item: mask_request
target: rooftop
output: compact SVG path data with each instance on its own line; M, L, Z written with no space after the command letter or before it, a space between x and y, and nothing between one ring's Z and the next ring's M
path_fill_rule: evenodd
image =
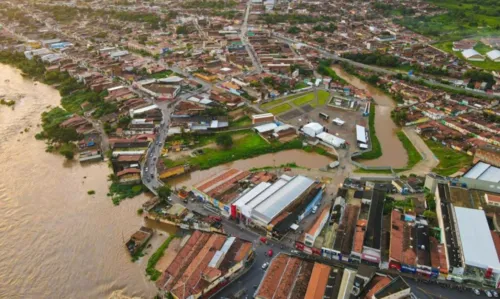
M381 238L382 218L385 196L385 191L375 188L373 192L371 204L368 221L367 228L364 240L364 246L376 249L380 249Z
M500 182L500 168L493 166L490 164L482 162L479 162L471 168L465 175L464 173L464 178L474 179L498 183Z
M455 212L464 255L465 264L481 268L486 268L490 267L496 270L500 271L500 264L484 211L459 207L455 207ZM474 226L470 224L474 222ZM482 246L477 246L479 244Z

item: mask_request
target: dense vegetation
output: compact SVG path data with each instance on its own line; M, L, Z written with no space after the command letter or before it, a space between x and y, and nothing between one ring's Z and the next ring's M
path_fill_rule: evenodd
M58 89L61 95L61 107L56 107L46 112L42 113L42 132L36 135L36 139L46 139L51 146L47 150L54 150L54 143L61 154L69 159L73 158L76 147L70 143L80 140L82 136L76 132L75 128L63 128L59 125L74 114L84 114L81 105L88 102L88 109L95 109L93 113L93 117L100 117L106 114L114 112L118 110L117 106L112 103L105 102L104 99L106 92L98 93L91 91L83 84L77 81L66 72L52 71L46 72L43 62L37 58L28 61L22 53L4 51L0 51L0 62L14 66L20 69L24 75L40 81L46 84L53 85Z
M149 275L152 281L156 281L161 275L161 272L157 271L155 267L157 263L164 254L165 251L168 247L170 243L175 237L175 235L170 235L166 240L151 256L148 261L146 269L146 274Z
M200 1L186 1L181 4L182 8L210 9L221 10L223 9L235 7L237 4L237 2L232 0L228 1L218 0L204 0Z
M414 166L420 161L422 160L422 157L403 131L398 131L397 134L398 139L401 141L407 153L408 157L407 168L411 169Z
M395 21L419 33L430 36L437 37L442 40L455 40L472 35L495 35L500 33L500 8L497 0L427 0L438 7L438 11L443 12L434 15L413 17L405 17L401 19L396 19Z
M372 102L372 105L370 106L369 121L369 129L371 144L371 151L366 152L355 158L366 160L376 159L382 156L382 150L378 138L376 134L375 125L375 106Z

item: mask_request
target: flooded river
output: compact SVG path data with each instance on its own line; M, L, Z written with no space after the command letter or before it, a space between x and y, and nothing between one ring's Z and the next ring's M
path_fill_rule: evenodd
M375 125L376 133L382 148L382 155L379 159L363 161L363 164L370 166L391 166L395 168L401 168L407 166L407 154L402 144L397 137L395 132L398 129L390 117L390 113L395 108L395 103L390 97L380 90L364 82L358 78L345 72L340 66L336 65L332 66L332 68L339 76L355 87L369 91L369 92L377 104L375 111L376 115L375 120Z
M125 240L145 222L135 212L147 198L145 195L124 201L118 206L114 206L108 196L107 177L110 171L105 163L81 165L77 162L68 162L60 155L45 153L45 142L35 140L34 136L39 130L40 114L51 106L59 105L60 99L59 93L51 87L23 79L17 70L8 66L0 65L0 95L8 99L17 99L14 109L0 105L0 171L3 175L0 181L0 231L2 235L0 242L0 298L109 298L123 298L122 295L150 298L156 294L156 287L143 275L147 257L133 264L124 246ZM277 165L294 162L303 167L320 168L331 162L329 158L297 150L291 150L277 154L270 154L250 159L238 161L203 171L198 171L177 179L172 184L187 185L199 181L228 167L244 169ZM147 225L159 230L169 230L161 225L148 222ZM87 195L88 190L95 190L95 195Z
M82 166L77 162L66 162L62 156L45 153L45 143L34 139L34 135L39 131L40 115L50 105L58 105L60 100L59 94L55 89L23 79L17 70L0 64L0 94L9 99L19 99L13 109L0 105L0 170L2 174L0 182L0 230L2 237L0 241L0 298L107 298L115 291L114 298L122 298L120 294L150 298L156 294L155 286L148 281L144 274L145 258L137 264L132 263L123 242L144 223L136 212L147 197L143 196L124 201L116 207L107 196L107 177L110 171L105 163ZM95 190L95 196L86 195L88 190Z
M217 174L224 170L231 168L246 170L253 168L271 167L275 166L278 167L281 165L289 163L296 163L296 165L307 168L311 168L318 169L326 166L333 161L329 158L315 153L310 153L300 150L288 150L277 153L262 155L257 157L243 160L240 160L204 170L197 171L171 179L168 183L173 187L181 188L183 186L190 186Z

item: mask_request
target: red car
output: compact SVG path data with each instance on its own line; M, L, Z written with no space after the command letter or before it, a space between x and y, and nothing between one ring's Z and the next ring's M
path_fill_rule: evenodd
M268 256L271 257L273 256L273 250L271 249L269 249L267 253Z

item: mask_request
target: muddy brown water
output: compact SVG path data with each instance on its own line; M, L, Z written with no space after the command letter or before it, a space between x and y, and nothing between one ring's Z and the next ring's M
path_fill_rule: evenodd
M232 168L243 170L247 170L252 168L273 167L278 167L281 165L294 162L297 165L302 167L318 169L326 166L333 161L329 158L315 153L310 153L300 150L289 150L271 154L267 154L253 158L233 162L225 164L205 170L194 171L194 172L176 177L167 182L173 187L180 188L184 186L190 186L200 182L225 170Z
M140 226L145 224L155 229L174 233L171 227L149 221L145 222L136 212L149 197L143 195L121 202L119 206L114 206L110 198L106 196L108 189L107 175L111 172L105 163L83 164L65 161L62 156L45 152L45 143L34 138L39 129L40 113L60 104L59 92L49 86L23 78L18 70L0 63L0 96L18 99L14 108L0 106L0 172L2 176L0 182L0 231L2 235L0 242L0 298L124 298L128 296L153 297L157 290L144 274L147 256L133 264L123 244ZM197 182L230 167L241 169L279 165L292 162L304 167L319 168L331 162L327 157L298 150L291 150L275 154L270 154L226 164L204 171L198 171L175 179L174 183L185 185ZM95 195L87 195L88 190L95 190Z
M17 70L8 66L0 65L0 95L20 98L13 109L0 105L0 183L0 274L0 298L108 298L112 293L115 298L123 298L120 294L150 298L156 294L156 287L143 275L147 258L133 264L124 246L124 241L144 223L136 211L147 198L143 195L133 199L124 201L118 206L114 206L108 196L107 177L110 171L105 163L82 165L77 162L66 162L62 156L46 153L44 142L35 140L34 135L39 131L40 115L49 105L56 106L61 101L57 90L42 84L23 79ZM91 196L86 193L90 190L95 190L96 194Z
M362 89L367 90L373 98L377 104L375 110L375 126L376 134L381 145L382 151L382 156L377 159L363 161L362 163L369 166L391 166L395 168L401 168L406 166L408 158L406 151L396 135L397 127L390 117L390 112L395 108L395 103L390 97L380 90L362 81L358 78L349 74L337 65L332 66L332 68L339 76L355 87Z

